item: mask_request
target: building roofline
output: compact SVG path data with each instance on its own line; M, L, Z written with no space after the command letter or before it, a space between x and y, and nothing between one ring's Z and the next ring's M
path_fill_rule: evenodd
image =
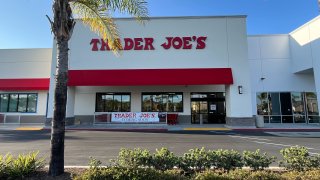
M258 34L256 35L247 35L247 37L261 37L274 36L289 36L289 34Z
M13 51L20 50L47 50L51 49L52 51L52 48L6 48L4 49L0 49L0 51L4 51L15 50Z
M294 30L289 33L289 35L290 35L300 30L306 26L310 24L315 21L320 19L320 15L317 16L309 21L300 26Z
M159 16L149 17L145 19L151 19L149 20L156 19L196 19L213 18L247 18L247 15L219 15L215 16ZM132 20L136 18L132 17L116 17L112 19L119 20ZM76 20L80 20L80 18L76 18Z

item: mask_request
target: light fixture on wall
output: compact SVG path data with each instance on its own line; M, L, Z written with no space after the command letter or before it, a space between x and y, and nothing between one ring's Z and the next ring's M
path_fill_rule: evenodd
M243 88L240 84L240 86L238 86L238 92L239 94L243 94Z

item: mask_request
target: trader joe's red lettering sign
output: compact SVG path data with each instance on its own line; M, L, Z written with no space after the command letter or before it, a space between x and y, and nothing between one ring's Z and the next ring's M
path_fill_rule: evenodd
M206 46L206 42L207 37L203 36L194 36L188 37L190 36L186 37L166 37L163 43L161 44L162 48L167 50L170 49L200 49L204 49ZM121 43L123 48L122 50L155 50L155 48L153 44L154 42L154 38L151 38L147 37L149 38L125 38L121 41L120 39L116 40ZM105 41L102 39L92 39L90 43L92 47L92 51L110 51L110 47L108 45L108 41L109 40Z

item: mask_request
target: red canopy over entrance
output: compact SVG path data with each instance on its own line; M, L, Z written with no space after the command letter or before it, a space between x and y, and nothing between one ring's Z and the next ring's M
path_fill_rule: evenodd
M231 68L199 68L195 69L137 69L115 70L69 70L69 86L137 86L160 85L202 85L225 84L233 84L232 72Z
M49 78L36 78L32 79L0 79L0 90L10 91L11 90L48 90L49 88Z

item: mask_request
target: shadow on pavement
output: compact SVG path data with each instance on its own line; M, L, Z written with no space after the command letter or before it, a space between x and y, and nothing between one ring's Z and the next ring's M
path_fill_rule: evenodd
M49 141L51 137L51 131L46 130L28 131L7 130L6 130L2 130L1 132L0 130L0 142L25 142L39 140L47 140ZM66 133L66 139L83 139L80 137L76 136L72 136L70 133Z

